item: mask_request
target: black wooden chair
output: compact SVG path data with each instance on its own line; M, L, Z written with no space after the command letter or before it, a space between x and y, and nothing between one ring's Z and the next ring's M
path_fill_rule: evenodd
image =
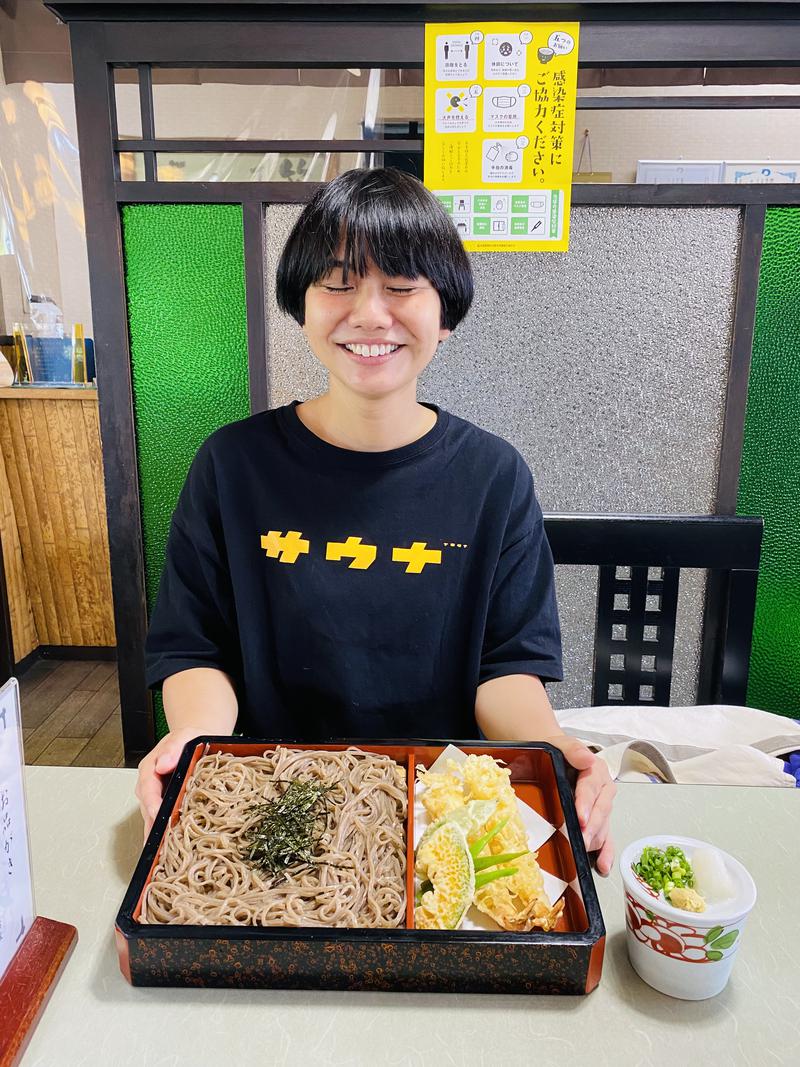
M763 522L761 518L714 516L547 515L544 522L556 564L599 566L592 692L592 704L668 705L670 693L680 568L708 568L697 703L745 704ZM13 651L10 621L0 545L0 685L13 673Z
M762 518L724 516L545 515L545 529L557 564L594 565L599 567L592 689L592 705L668 705L671 685L680 568L708 569L697 703L745 704L763 526Z

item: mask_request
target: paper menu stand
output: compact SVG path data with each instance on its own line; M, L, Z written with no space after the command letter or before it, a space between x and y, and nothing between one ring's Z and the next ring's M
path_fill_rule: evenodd
M18 680L11 678L0 690L0 1067L8 1067L18 1062L30 1035L76 940L77 932L73 926L35 915L24 791L24 765Z

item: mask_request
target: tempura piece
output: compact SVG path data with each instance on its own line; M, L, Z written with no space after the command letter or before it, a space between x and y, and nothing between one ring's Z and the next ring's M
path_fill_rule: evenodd
M448 759L446 773L418 770L419 779L426 787L422 795L422 802L430 818L435 821L472 800L497 800L497 808L484 826L469 833L468 840L470 844L507 818L505 826L493 837L487 848L493 856L528 849L527 835L518 809L516 795L510 783L510 771L488 755L469 755L463 764ZM512 861L518 873L491 882L476 891L475 902L479 909L496 921L503 929L527 932L537 927L548 931L555 926L564 906L563 898L552 908L545 892L541 871L533 852Z
M473 901L475 889L475 869L464 831L455 823L443 822L422 839L417 851L416 864L418 876L432 884L432 889L424 893L415 910L415 927L423 929L457 929Z

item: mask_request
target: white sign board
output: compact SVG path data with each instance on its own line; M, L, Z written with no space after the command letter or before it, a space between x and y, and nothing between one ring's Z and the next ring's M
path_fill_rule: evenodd
M32 925L35 917L23 783L23 758L19 690L17 680L12 678L0 690L0 979L4 975L12 959Z
M675 160L638 160L636 183L659 184L692 184L719 183L722 179L722 170L723 164L719 161Z
M636 182L651 184L722 183L751 184L800 183L800 162L720 161L678 160L638 160Z
M786 162L726 161L724 165L724 175L722 179L725 183L746 184L772 184L795 183L800 182L800 162Z

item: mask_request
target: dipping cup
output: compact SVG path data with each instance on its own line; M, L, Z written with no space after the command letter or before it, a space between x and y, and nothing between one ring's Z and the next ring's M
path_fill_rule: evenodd
M704 913L695 913L675 908L634 873L632 864L640 859L643 848L648 845L664 849L669 845L680 846L691 864L694 849L702 847L717 847L689 837L656 835L635 841L624 849L620 858L626 914L626 937L629 957L632 965L642 979L654 988L672 997L689 1000L706 999L719 993L727 984L747 918L756 901L756 886L743 864L727 853L717 848L735 888L735 895L724 901L708 902Z

